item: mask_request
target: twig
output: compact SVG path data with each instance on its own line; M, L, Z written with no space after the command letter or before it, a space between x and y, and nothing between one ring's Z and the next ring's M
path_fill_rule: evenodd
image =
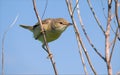
M4 56L4 47L6 35L10 28L13 27L13 26L16 22L19 16L18 14L14 20L11 25L9 25L7 29L4 31L2 39L2 75L4 75L4 63L5 65L4 61L5 57Z
M100 0L103 12L103 14L105 18L106 20L107 18L105 14L105 7L103 7L103 2L104 1Z
M86 64L85 64L82 52L82 50L79 50L79 52L82 63L84 69L85 75L89 75L88 74L86 67ZM81 43L77 43L79 44ZM79 46L80 46L81 45L79 45ZM80 49L80 48L79 47L79 49Z
M103 14L106 20L107 20L107 18L105 14L105 8L103 7L103 1L102 0L100 0L101 1L101 6L102 6ZM113 27L111 26L111 29L113 32L116 35L115 31L114 31ZM117 37L120 42L120 37ZM114 22L116 26L116 21L114 20ZM117 36L119 35L117 34ZM115 0L114 0L115 1ZM119 4L118 4L119 5ZM119 7L119 6L118 7Z
M115 14L118 25L119 29L119 36L120 34L120 21L118 12L118 8L120 5L118 0L114 0L115 2ZM120 37L118 37L118 38L120 42Z
M75 20L72 14L72 3L71 3L67 0L66 1L66 2L68 9L69 13L71 17L72 22L74 27L75 32L78 43L79 43L80 43L80 44L78 44L78 48L79 46L81 44L81 46L87 58L89 64L94 74L97 75L97 74L91 62L90 58L86 49L80 37L80 32L79 34L78 28L76 24Z
M103 12L103 14L106 20L107 20L107 18L105 14L105 8L103 6L103 2L104 1L100 0ZM111 25L111 30L112 30L114 34L116 34L112 26ZM115 25L116 25L116 21L114 20ZM119 41L119 36L118 39ZM118 34L117 33L117 35L118 35Z
M53 59L52 52L51 54L50 50L48 46L48 42L47 44L45 33L42 26L42 22L40 16L38 14L37 7L36 9L36 4L35 0L31 0L33 1L33 5L36 16L38 20L39 25L41 29L40 28L41 31L39 32L42 32L45 45L48 52L47 51L48 54L53 67L55 75L59 75L58 74L55 63Z
M118 40L120 41L119 33L116 34L116 33L111 25L111 28L112 32L116 35ZM120 28L116 25L116 21L115 20L117 19L114 19L114 26L119 29ZM119 31L118 30L118 32L119 32Z
M43 19L44 16L48 5L48 0L46 0L45 8L41 19Z
M82 55L82 51L79 46L81 45L78 45L78 46L80 50L79 49L80 56L83 66L85 74L86 75L88 75L87 68L86 70L86 65L84 61L84 59ZM73 10L74 12L75 8L79 9L79 0L76 0L76 5ZM75 12L71 13L74 14L74 13ZM78 44L80 44L79 42Z
M114 49L114 48L116 41L117 36L119 40L119 35L117 34L120 26L119 27L120 24L118 14L118 6L119 8L118 4L118 0L114 0L115 2L115 14L118 25L118 29L117 27L116 31L115 35L116 34L114 39L112 48L110 56L110 60L109 61L111 62L112 57Z
M112 18L111 15L111 8L112 0L108 0L108 14L107 25L105 35L105 55L107 67L108 73L108 75L112 75L112 68L109 60L111 59L109 59L110 51L110 32L111 18Z
M104 58L100 52L99 53L97 49L92 42L86 32L84 25L82 21L81 14L80 16L79 4L77 6L77 12L80 23L81 26L85 36L87 39L89 43L96 53L105 61L106 61L105 58L105 56Z
M96 15L91 3L90 4L90 0L87 0L89 6L91 10L91 12L92 12L95 19L98 24L98 25L102 31L105 36L105 31L102 26L102 25Z
M76 10L78 3L79 5L79 0L77 0L76 3L75 7L73 8L72 15L74 14L75 8Z
M118 37L117 33L119 28L118 29L117 27L116 31L115 35L116 33L114 40L113 39L113 44L112 49L110 55L109 62L111 62L112 57L115 45L117 37Z
M120 21L118 15L118 10L119 4L118 0L115 0L115 14L118 25L120 31Z
M84 64L84 60L82 54L82 49L81 51L80 46L79 37L78 36L79 32L75 31L76 35L76 37L78 45L80 57L81 58L84 69L85 74L88 75L85 63ZM72 9L69 4L68 0L66 0L66 2L68 9L69 12L71 17L72 17L74 12L70 9ZM78 30L77 26L76 25L75 20L74 22L73 26L74 24L74 29L77 30ZM75 9L75 8L74 7L74 9Z

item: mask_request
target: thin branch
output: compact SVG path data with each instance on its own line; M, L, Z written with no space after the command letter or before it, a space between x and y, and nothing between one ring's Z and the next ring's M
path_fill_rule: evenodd
M73 8L72 15L74 14L75 8L76 10L78 3L79 5L79 0L77 0L76 3L75 7Z
M55 63L53 59L52 52L51 54L50 50L48 46L48 42L47 44L45 33L42 26L42 22L40 16L38 14L37 7L36 9L36 4L35 0L31 0L33 1L33 5L36 16L38 20L38 22L40 26L41 30L40 28L41 31L39 32L42 32L44 41L47 51L48 54L53 67L55 75L59 75L58 74Z
M116 34L114 39L112 49L110 55L109 62L111 62L112 57L114 49L116 42L117 36L118 38L117 31L118 33L118 29L117 27L116 31L115 35Z
M83 56L82 51L79 46L80 46L80 43L78 43L79 45L78 46L80 50L79 51L80 56L82 63L84 69L85 75L89 75L88 74L86 67L86 64L85 64ZM79 0L76 0L76 5L73 10L73 11L77 8L79 4ZM74 14L73 12L72 14Z
M105 14L105 7L103 6L103 2L104 1L100 0L103 12L103 14L106 20L107 20L107 18ZM114 30L112 26L111 25L111 29L116 36L116 34ZM116 25L116 21L114 19L115 27ZM117 37L119 41L120 41L120 37L118 37ZM115 1L116 0L114 0L114 1ZM118 5L118 7L119 7L119 6ZM118 33L117 35L118 36Z
M102 25L99 20L95 13L95 12L90 1L91 0L87 0L89 6L91 10L91 12L92 12L95 19L98 24L98 25L102 31L105 36L105 31L102 26Z
M116 33L111 25L111 29L114 34L116 34ZM114 20L114 24L117 29L115 18Z
M81 14L80 16L79 4L77 6L77 12L80 23L81 26L85 36L87 39L89 43L96 53L105 61L106 61L105 58L106 57L103 57L101 53L97 51L100 51L98 50L97 49L92 42L86 32L82 19Z
M82 52L82 50L79 50L80 56L82 63L84 69L85 75L88 75L87 68L86 69L86 64L85 64Z
M103 12L103 14L105 18L106 20L107 18L105 14L105 7L102 5L104 5L102 0L100 0Z
M81 51L80 46L79 37L77 35L78 34L80 33L76 31L75 30L76 36L77 41L79 50L80 58L81 58L84 69L85 74L88 75L85 63L84 64L84 59L82 55L82 49ZM66 5L67 3L68 10L71 15L70 15L72 18L74 11L70 10L72 9L70 6L70 2L69 4L68 0L66 0ZM74 28L74 29L78 30L76 26L75 20L73 25L75 25ZM75 8L74 9L75 11Z
M88 53L83 43L81 37L80 39L80 34L77 26L74 18L72 14L72 3L69 2L71 1L66 0L66 2L70 16L71 16L71 18L74 28L76 36L78 43L81 43L79 44L77 45L79 46L81 44L81 46L87 58L89 64L94 74L97 75L97 74L93 66Z
M115 14L118 25L120 31L120 20L118 14L118 10L119 4L118 0L115 0Z
M48 44L46 40L46 38L44 30L42 26L42 22L39 15L38 14L38 10L37 12L35 0L32 0L33 2L34 9L36 16L38 20L38 22L40 26L41 30L40 28L41 31L39 32L42 32L45 44L48 51L49 51Z
M119 9L120 4L118 0L114 0L115 2L115 14L118 25L119 29L119 34L117 35L120 35L120 20L118 12L118 7ZM118 38L120 42L120 37L118 37Z
M5 40L7 33L9 30L9 28L10 30L12 26L13 28L13 24L14 26L19 16L18 14L14 20L11 25L9 25L7 29L4 31L2 39L2 75L6 74L4 72L4 63L5 65L4 61L5 57L4 56L4 48Z
M110 28L112 16L111 15L111 9L112 5L111 7L112 1L113 0L108 0L108 14L107 25L105 35L105 55L107 67L108 73L108 75L112 75L112 69L109 59L110 61L109 57L110 53Z
M85 75L89 75L88 74L86 67L86 64L85 64L82 52L82 51L83 50L79 50L79 52L82 63L84 69ZM81 43L77 43L79 44ZM78 48L80 49L80 47ZM80 46L81 45L79 45L79 46Z
M110 58L109 62L111 62L112 57L114 49L115 43L116 43L116 39L117 37L119 41L120 40L119 37L118 30L119 32L119 24L118 11L118 6L119 8L118 4L118 0L114 0L115 2L115 12L116 16L115 14L116 18L117 21L118 25L118 26L116 30L115 37L113 41L113 44L112 49L110 54Z
M43 19L44 16L48 5L48 0L46 0L45 8L41 19Z
M110 24L111 29L114 34L114 35L119 36L116 38L120 41L119 33L116 34L116 33L111 25ZM119 29L120 28L116 25L116 21L115 20L117 19L114 19L114 26ZM118 30L118 32L119 32L119 31Z

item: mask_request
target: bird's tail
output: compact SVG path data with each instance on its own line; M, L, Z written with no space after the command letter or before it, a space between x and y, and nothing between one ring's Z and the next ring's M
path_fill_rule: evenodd
M32 26L20 25L20 27L27 29L31 31L33 31L33 26Z

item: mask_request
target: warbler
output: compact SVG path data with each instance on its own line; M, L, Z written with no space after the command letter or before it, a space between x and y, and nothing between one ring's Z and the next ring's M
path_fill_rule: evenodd
M68 21L63 18L47 18L49 19L42 20L42 25L44 32L45 30L46 40L48 43L53 41L59 38L61 34L65 31L68 26L69 26L73 24L68 22ZM33 26L19 25L22 27L31 31L32 33L33 31L34 37L35 39L41 41L43 43L42 48L46 50L45 46L44 48L45 45L43 37L43 35L40 29L41 29L39 25L39 23L37 23Z

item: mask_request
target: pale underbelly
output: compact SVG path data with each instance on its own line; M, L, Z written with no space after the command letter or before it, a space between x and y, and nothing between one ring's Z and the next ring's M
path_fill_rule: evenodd
M62 33L51 32L47 32L46 34L46 38L47 42L51 42L59 38L61 34ZM44 42L43 37L44 36L41 36L37 39L43 43Z

